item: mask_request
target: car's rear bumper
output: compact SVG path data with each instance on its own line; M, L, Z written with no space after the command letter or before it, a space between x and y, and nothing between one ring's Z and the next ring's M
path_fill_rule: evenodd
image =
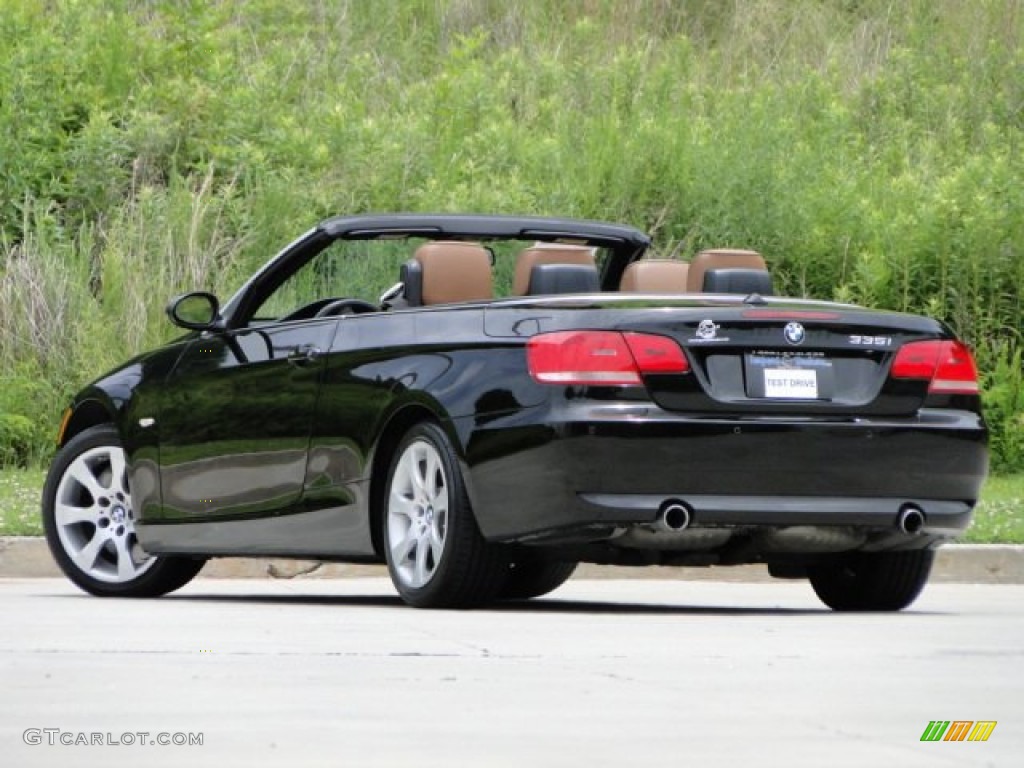
M925 513L924 533L939 537L951 537L966 527L987 470L986 430L980 416L968 411L934 410L906 420L882 419L831 420L791 418L692 418L647 405L566 403L557 406L526 409L481 426L469 420L455 424L463 440L471 496L482 532L492 540L526 540L573 531L599 533L609 526L652 523L666 500L682 500L693 512L693 524L749 526L831 525L882 529L895 526L899 514L909 503Z
M900 514L908 508L920 509L925 518L924 532L956 535L968 525L973 505L967 502L901 497L879 498L869 497L705 495L687 495L683 498L667 498L656 494L585 494L578 494L581 501L598 509L636 512L639 523L651 520L668 500L682 502L692 513L691 524L711 525L758 526L834 525L877 528L896 527Z

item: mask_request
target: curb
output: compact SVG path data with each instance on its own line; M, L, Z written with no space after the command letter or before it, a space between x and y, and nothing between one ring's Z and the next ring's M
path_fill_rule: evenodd
M955 544L939 548L931 578L931 582L1002 584L1024 584L1024 545L981 545ZM204 578L348 578L387 577L385 566L326 563L316 561L252 558L218 558L209 562L200 575ZM626 578L765 582L774 580L763 565L750 565L719 567L629 567L582 564L574 578L589 579L622 579ZM45 578L62 577L42 537L0 537L0 578Z

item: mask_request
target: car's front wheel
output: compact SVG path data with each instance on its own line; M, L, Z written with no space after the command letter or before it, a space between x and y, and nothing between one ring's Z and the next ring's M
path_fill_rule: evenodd
M885 552L861 552L845 554L820 564L808 568L808 575L814 591L825 604L837 611L897 611L909 606L918 596L927 582L934 558L934 550L920 550Z
M434 423L424 422L410 429L400 443L390 467L383 519L385 549L390 576L402 599L409 605L422 608L457 608L477 606L493 600L502 588L508 571L507 562L500 547L487 542L479 531L466 492L454 450L443 430Z
M48 473L42 500L42 517L48 545L57 564L70 580L87 592L100 596L150 597L164 594L184 586L199 572L205 561L201 559L154 556L142 550L135 533L136 513L127 478L125 454L116 431L111 425L100 425L84 431L69 441L57 454Z

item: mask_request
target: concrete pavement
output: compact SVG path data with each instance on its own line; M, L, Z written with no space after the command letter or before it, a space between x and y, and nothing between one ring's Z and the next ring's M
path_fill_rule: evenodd
M751 765L766 766L1010 766L1024 754L1024 678L1020 673L1024 631L1024 586L931 584L911 610L897 614L836 614L824 610L806 584L574 579L547 599L471 612L425 612L402 607L383 579L200 580L159 601L100 599L83 595L62 579L0 580L0 752L4 766L154 766L499 766ZM933 720L997 722L986 742L921 742L922 733Z

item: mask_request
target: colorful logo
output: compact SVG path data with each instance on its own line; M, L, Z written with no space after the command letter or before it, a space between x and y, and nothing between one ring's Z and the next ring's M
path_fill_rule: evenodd
M988 741L998 721L930 721L921 737L920 741Z

